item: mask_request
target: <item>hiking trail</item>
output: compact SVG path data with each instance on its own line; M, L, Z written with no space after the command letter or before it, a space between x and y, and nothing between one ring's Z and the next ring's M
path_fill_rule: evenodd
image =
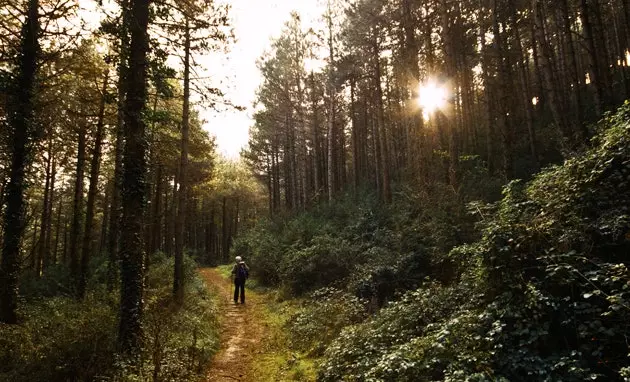
M254 292L246 287L246 304L234 304L233 299L234 286L230 279L225 278L216 268L204 268L200 270L200 274L209 287L216 295L219 308L220 338L220 348L211 363L206 374L205 382L241 381L239 382L256 381L252 373L252 362L257 354L261 352L260 348L261 343L268 333L266 326L260 322L259 318L264 307L263 296Z

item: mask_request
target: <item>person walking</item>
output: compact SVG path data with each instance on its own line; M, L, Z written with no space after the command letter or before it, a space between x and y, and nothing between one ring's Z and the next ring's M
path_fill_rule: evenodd
M240 300L241 304L245 304L245 282L248 277L249 273L249 268L240 256L236 256L235 260L236 262L233 267L231 274L234 282L235 287L234 294L234 304L238 303L239 295L240 291Z

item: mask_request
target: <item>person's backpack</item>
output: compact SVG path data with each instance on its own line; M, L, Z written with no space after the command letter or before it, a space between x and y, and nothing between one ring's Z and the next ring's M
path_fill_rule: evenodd
M239 264L237 265L236 278L243 280L244 280L248 278L248 272L244 264Z

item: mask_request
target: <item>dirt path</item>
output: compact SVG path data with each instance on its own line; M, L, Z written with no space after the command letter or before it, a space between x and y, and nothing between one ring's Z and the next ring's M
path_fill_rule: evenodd
M265 335L265 327L256 318L260 316L259 312L264 308L262 298L263 297L246 288L246 305L234 304L232 300L233 286L229 279L224 278L215 268L205 268L200 270L201 276L214 291L218 297L220 313L221 335L221 347L211 364L206 378L206 382L231 381L255 381L255 377L250 373L253 360Z

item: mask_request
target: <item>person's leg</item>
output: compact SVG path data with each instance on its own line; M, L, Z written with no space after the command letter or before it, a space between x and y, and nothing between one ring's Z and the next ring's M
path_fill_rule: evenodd
M235 279L234 282L234 303L236 303L238 302L239 288L239 283L238 279Z
M242 280L240 284L240 298L241 304L244 304L245 302L245 280Z

